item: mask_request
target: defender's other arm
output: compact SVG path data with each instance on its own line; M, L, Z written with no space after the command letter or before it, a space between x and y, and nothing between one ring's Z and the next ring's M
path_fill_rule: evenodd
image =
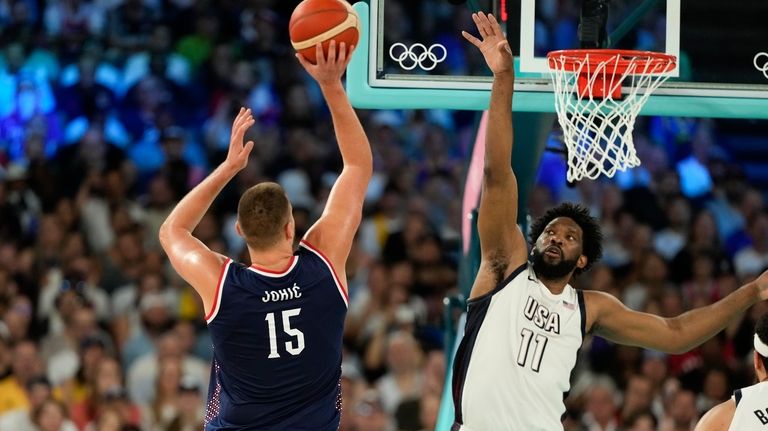
M618 343L653 349L671 353L683 353L699 345L719 332L756 302L766 299L768 283L768 270L757 279L745 285L714 304L692 310L672 318L666 318L629 309L614 297L602 292L584 291L588 318L588 326L596 334Z

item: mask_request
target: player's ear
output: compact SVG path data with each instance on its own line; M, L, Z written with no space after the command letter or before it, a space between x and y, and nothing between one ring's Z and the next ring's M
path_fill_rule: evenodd
M581 254L577 260L577 266L579 269L583 269L588 264L588 260L587 256Z
M239 236L243 238L245 238L245 236L238 221L236 221L235 228L238 235Z
M284 232L284 235L287 240L291 240L294 238L295 234L295 226L293 217L291 216L285 224L283 228Z
M757 375L760 375L760 373L765 374L766 372L763 362L758 352L757 351L753 351L753 361L755 370Z

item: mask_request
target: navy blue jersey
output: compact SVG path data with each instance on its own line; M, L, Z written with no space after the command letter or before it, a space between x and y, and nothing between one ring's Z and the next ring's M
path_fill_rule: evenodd
M341 406L340 386L342 337L348 299L342 285L329 261L316 249L303 240L286 270L277 272L247 266L227 260L222 270L213 308L206 318L214 346L214 354L206 415L206 430L338 430Z

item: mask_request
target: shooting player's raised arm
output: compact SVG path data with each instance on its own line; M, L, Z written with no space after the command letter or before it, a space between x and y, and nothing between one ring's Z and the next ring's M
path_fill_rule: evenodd
M362 210L366 191L372 175L373 168L371 148L360 121L351 105L341 82L341 77L349 61L346 47L343 42L337 47L333 40L330 45L327 60L319 44L317 48L318 65L312 65L299 56L300 62L317 81L330 110L337 140L343 161L343 168L330 193L323 213L317 222L310 228L305 236L306 241L326 255L337 272L343 283L345 279L344 268L353 240L362 218Z

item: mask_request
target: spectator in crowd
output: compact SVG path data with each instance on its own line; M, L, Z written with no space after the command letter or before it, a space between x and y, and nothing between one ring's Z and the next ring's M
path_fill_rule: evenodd
M31 340L19 340L15 345L11 353L11 361L10 374L0 381L0 415L16 409L28 409L30 405L30 400L26 388L33 379L43 373L42 361L40 360L36 344Z
M61 431L76 431L74 424L68 420L68 410L66 406L52 398L52 388L46 377L39 376L29 380L26 388L29 399L29 407L12 410L0 415L0 430L15 431L35 431L36 425L40 429L47 429Z

